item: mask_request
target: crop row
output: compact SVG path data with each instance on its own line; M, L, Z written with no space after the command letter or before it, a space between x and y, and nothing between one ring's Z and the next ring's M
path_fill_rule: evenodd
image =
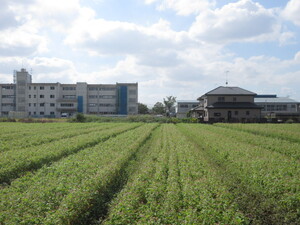
M51 162L56 161L66 156L77 152L83 149L97 144L106 140L111 137L128 130L139 126L139 124L121 124L116 127L111 127L110 129L100 130L96 132L81 135L65 139L60 140L46 144L32 147L32 148L7 151L0 153L0 183L6 182L9 183L13 179L18 177L22 175L28 171L35 170L42 167L42 166Z
M300 159L300 142L292 142L286 139L278 138L277 137L263 136L237 129L232 128L232 130L230 126L226 126L221 125L223 126L212 126L214 127L207 126L206 129L212 131L216 131L221 134L221 133L225 134L226 132L226 136L229 137L233 138L235 141L247 143L254 146L262 146L262 147L271 151L274 151L298 160Z
M0 196L1 200L0 207L0 223L7 224L81 224L86 222L93 212L97 212L99 208L107 201L106 193L113 189L114 183L118 181L120 175L128 163L149 137L156 124L147 124L126 132L93 147L84 149L76 154L71 155L55 163L48 167L43 167L33 174L28 174L12 182L10 186L0 189Z
M23 135L22 137L16 138L10 137L12 138L6 141L1 140L0 148L0 152L16 149L21 149L39 145L59 140L73 137L94 132L98 132L98 131L118 126L120 124L100 124L102 125L97 124L93 124L93 126L79 127L81 126L75 127L71 127L67 126L59 129L59 130L53 129L55 130L49 130L47 127L43 130L39 130L30 132L29 131L30 135Z
M245 222L244 216L237 210L237 206L233 202L233 198L223 185L219 181L214 171L210 167L202 156L198 149L188 141L186 137L180 133L174 125L163 125L152 137L148 152L143 159L135 173L130 177L128 183L112 202L110 208L108 216L103 223L106 224L239 224Z
M227 134L224 130L205 125L196 126L190 125L179 125L178 127L189 137L191 141L198 145L198 147L203 149L207 159L210 160L211 166L215 167L219 174L220 178L234 196L240 210L249 217L250 221L255 224L300 224L299 214L300 198L300 168L299 161L283 155L277 152L268 150L262 146L253 146Z
M232 124L218 123L220 124L215 124L215 126L220 126L232 129L243 131L250 133L264 136L274 138L286 140L291 142L295 142L300 143L300 125L298 124Z

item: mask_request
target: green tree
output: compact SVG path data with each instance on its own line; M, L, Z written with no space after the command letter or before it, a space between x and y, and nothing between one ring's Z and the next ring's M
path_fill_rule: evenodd
M138 103L138 113L141 114L148 114L149 113L149 109L148 109L147 105L140 103Z
M165 107L167 115L168 117L170 114L171 110L172 106L173 108L176 102L176 97L170 96L166 96L166 100L165 97L163 100Z
M163 103L159 102L158 102L153 106L152 111L157 114L163 114L167 111L165 111L165 107Z

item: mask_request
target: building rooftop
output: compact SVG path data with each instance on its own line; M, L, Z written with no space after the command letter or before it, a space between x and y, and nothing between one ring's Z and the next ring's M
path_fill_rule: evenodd
M257 94L253 92L237 87L227 87L221 86L208 92L204 95L253 95L253 96Z

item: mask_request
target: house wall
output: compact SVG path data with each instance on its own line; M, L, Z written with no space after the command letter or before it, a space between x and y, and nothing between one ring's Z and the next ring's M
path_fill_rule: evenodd
M261 115L260 114L260 109L211 109L207 111L207 116L204 117L204 121L208 122L219 121L228 121L228 113L230 110L231 114L231 121L241 122L245 121L249 121L253 119L257 119L256 120L260 119ZM247 112L248 110L249 114L247 116Z
M254 101L254 96L235 96L229 95L231 96L227 95L228 96L224 95L220 95L216 96L207 96L207 100L205 104L206 104L205 106L211 105L212 104L216 102L219 102L218 98L220 97L224 97L224 102L251 102L253 103ZM236 98L235 101L234 100L234 98Z

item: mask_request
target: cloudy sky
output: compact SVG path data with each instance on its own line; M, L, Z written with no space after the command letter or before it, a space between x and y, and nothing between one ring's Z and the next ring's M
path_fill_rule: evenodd
M226 84L226 75L230 86L238 86L260 94L276 94L280 96L288 96L300 102L300 0L294 0L127 0L5 0L0 0L0 83L11 83L13 71L24 67L33 74L33 82L49 82L72 83L79 82L98 83L139 82L139 102L151 105L167 96L176 96L178 100L193 100L214 88Z

